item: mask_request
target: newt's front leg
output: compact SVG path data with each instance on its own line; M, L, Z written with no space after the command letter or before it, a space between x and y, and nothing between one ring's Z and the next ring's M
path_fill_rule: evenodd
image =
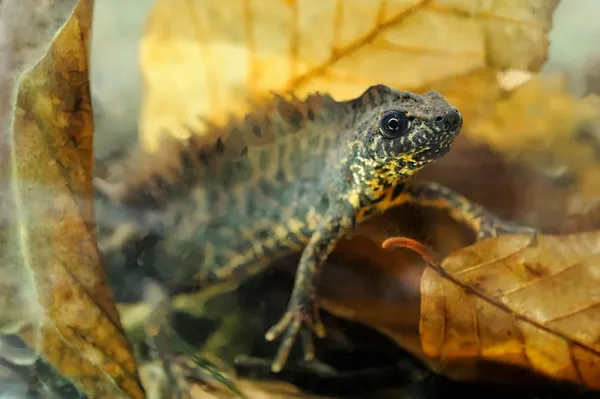
M478 239L483 239L503 234L512 234L523 233L532 234L534 241L537 236L538 230L515 223L503 220L488 211L483 207L471 201L465 197L442 185L431 182L418 182L407 187L407 191L408 201L423 206L428 206L443 209L449 212L450 216L459 222L465 223L477 233Z
M338 218L324 218L319 229L314 232L302 253L296 274L295 283L286 313L265 335L266 340L272 341L283 334L282 341L271 367L273 372L279 372L285 363L298 334L302 334L304 341L304 355L306 360L311 360L314 356L311 331L322 339L326 333L325 328L320 319L318 307L316 303L316 289L320 272L328 256L332 252L343 233L343 221Z

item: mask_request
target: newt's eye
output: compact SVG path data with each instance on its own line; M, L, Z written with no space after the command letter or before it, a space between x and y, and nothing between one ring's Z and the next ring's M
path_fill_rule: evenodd
M380 131L383 136L390 139L396 138L404 134L409 130L410 126L410 122L407 116L403 113L399 111L387 111L382 117L380 121Z

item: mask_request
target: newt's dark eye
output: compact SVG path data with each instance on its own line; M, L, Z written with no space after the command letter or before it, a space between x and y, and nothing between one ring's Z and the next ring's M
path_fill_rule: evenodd
M382 117L380 121L380 131L382 135L386 138L396 138L404 134L408 131L410 126L410 122L407 116L403 113L399 111L387 111Z

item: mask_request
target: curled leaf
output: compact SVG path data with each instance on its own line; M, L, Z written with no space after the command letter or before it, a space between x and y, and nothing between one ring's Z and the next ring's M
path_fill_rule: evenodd
M11 136L1 157L3 177L10 182L4 205L10 210L10 219L3 224L1 245L23 277L33 316L19 326L19 335L48 362L89 396L96 398L144 398L145 394L137 377L136 363L120 323L118 314L100 262L92 228L91 187L92 153L92 121L88 79L88 43L92 11L92 1L80 0L71 17L58 33L44 57L20 78Z

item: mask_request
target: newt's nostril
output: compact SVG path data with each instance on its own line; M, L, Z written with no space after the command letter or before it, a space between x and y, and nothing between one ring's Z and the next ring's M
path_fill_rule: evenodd
M442 130L455 130L459 128L462 123L462 118L459 112L455 109L454 109L443 116L437 116L434 121L437 127Z

